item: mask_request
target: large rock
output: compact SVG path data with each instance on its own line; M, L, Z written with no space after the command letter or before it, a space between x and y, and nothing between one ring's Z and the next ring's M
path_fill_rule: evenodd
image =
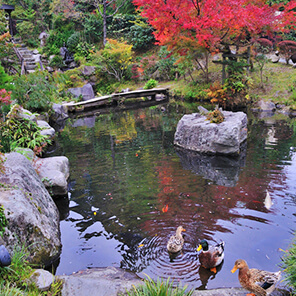
M247 137L247 115L242 112L238 112L222 111L225 118L223 122L219 124L213 123L206 119L206 116L196 113L185 115L182 117L177 126L174 139L174 144L186 149L208 154L220 154L231 155L240 153L241 143L245 141Z
M23 245L29 252L29 262L39 265L45 265L49 264L59 256L61 248L59 221L59 212L54 202L37 174L30 161L23 155L13 152L14 153L5 154L4 173L0 175L0 182L2 185L0 188L0 203L4 208L4 212L8 222L3 238L0 243L5 245L9 252L13 254L16 248L21 249Z
M92 85L89 83L88 83L82 87L74 88L69 88L68 91L69 92L77 98L81 96L83 101L86 101L94 98L95 96Z
M46 188L52 196L65 196L68 192L68 183L67 181L69 177L69 161L67 157L63 156L54 156L56 157L41 158L35 157L33 161L33 165Z

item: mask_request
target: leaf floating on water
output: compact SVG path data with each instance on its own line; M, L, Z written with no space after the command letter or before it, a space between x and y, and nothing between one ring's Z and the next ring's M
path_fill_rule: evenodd
M164 213L168 212L168 205L165 205L162 209L163 214Z
M273 203L272 201L269 193L267 189L266 192L266 196L264 201L264 205L268 211L269 209L270 211L270 209L273 204Z
M137 247L139 248L144 246L144 244L141 244Z

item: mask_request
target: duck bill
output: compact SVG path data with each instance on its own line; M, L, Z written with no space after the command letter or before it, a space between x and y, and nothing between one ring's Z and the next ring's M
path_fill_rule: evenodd
M183 228L182 231L185 232L186 232L186 229Z
M231 271L233 274L237 269L237 267L235 265Z
M197 249L197 251L200 251L202 249L202 245L200 244Z

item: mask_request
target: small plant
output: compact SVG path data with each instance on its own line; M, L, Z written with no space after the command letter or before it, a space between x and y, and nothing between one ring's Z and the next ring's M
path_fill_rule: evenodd
M156 80L152 79L148 80L150 81L147 81L143 88L146 89L151 89L157 86L158 82Z
M5 229L8 224L8 222L5 215L4 211L4 207L2 206L0 206L0 235L2 238L5 231Z
M29 148L33 150L37 147L43 147L47 144L51 144L51 140L50 140L48 135L42 135L41 132L42 128L39 127L36 122L30 120L25 118L18 118L17 114L19 106L15 104L11 111L7 116L7 120L1 125L1 141L4 146L3 148L4 152L8 152L12 151L17 147Z
M208 113L207 116L207 120L208 120L212 123L216 123L218 124L224 121L224 115L222 113L219 109L215 109L214 111Z
M134 286L132 290L127 292L127 296L188 296L192 295L193 291L186 292L187 286L183 287L173 287L173 283L172 281L171 283L169 278L165 283L163 280L157 279L157 282L152 281L152 280L149 276L144 282L144 284L137 287Z

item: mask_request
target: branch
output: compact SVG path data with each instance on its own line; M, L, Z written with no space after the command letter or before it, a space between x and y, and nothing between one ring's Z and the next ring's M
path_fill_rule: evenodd
M196 4L194 0L191 0L194 6L197 11L197 15L199 16L201 11L200 6L199 0L196 0Z

